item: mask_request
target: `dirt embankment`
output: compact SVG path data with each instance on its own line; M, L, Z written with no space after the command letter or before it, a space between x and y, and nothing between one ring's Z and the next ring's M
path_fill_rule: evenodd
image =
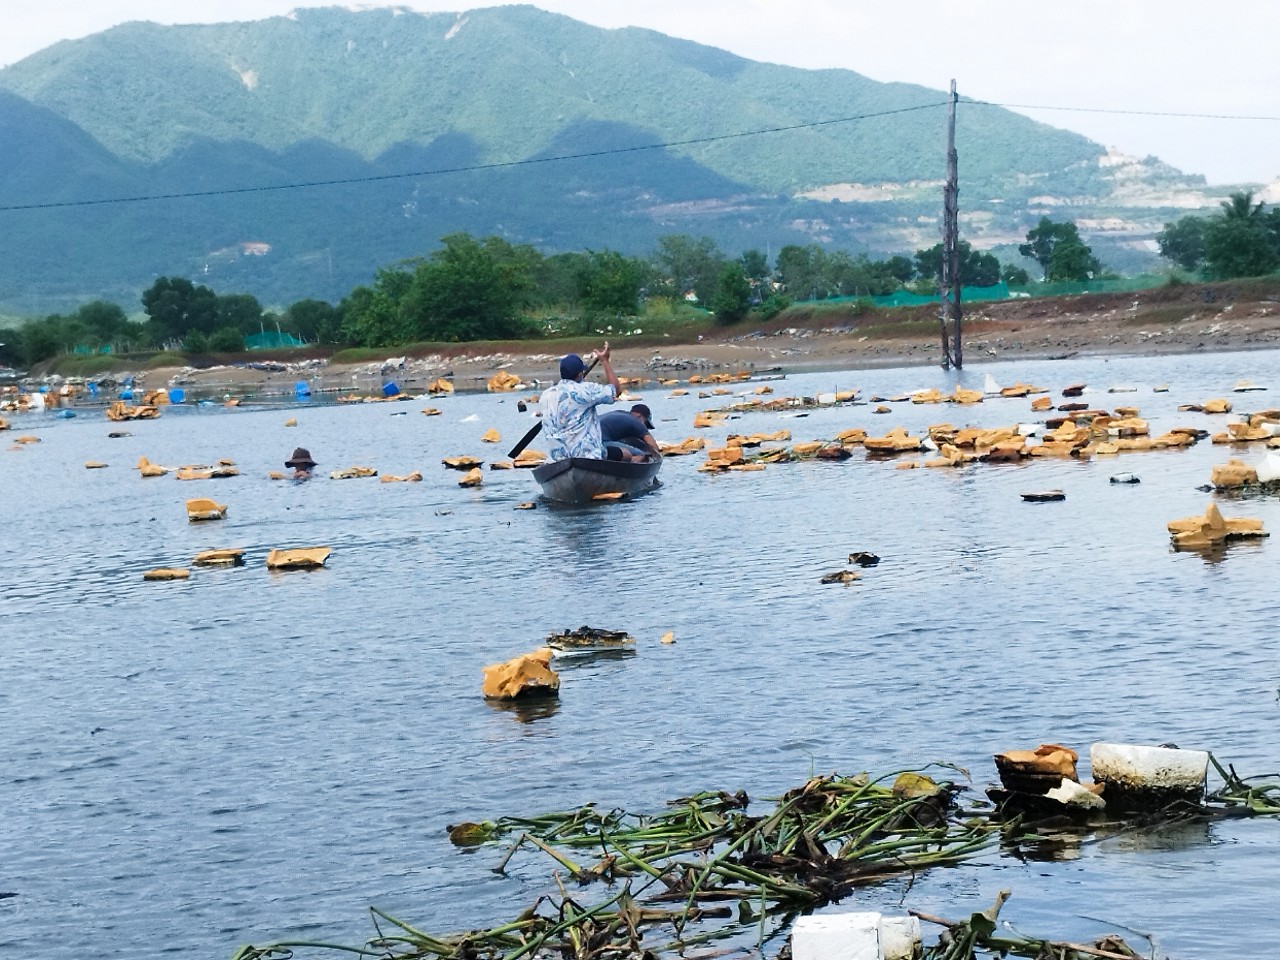
M1230 284L1185 284L1126 294L1099 294L964 304L963 341L965 364L1016 358L1047 358L1099 353L1148 354L1280 347L1280 283L1279 279ZM940 362L940 327L935 307L860 312L837 305L801 305L763 325L718 329L684 342L674 338L647 338L643 345L614 342L614 365L621 376L686 378L694 373L747 369L756 373L897 366ZM599 344L584 342L516 343L402 357L389 349L386 360L342 365L312 361L270 370L272 364L216 366L205 370L166 368L148 371L143 379L148 388L177 384L212 390L288 393L300 378L320 389L370 393L390 378L409 391L421 390L436 376L451 376L459 389L483 389L488 378L502 368L531 383L554 381L559 354L573 350L584 352Z

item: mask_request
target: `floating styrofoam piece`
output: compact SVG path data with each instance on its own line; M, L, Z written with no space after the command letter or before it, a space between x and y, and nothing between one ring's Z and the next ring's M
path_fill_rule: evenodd
M1059 786L1046 792L1046 797L1060 802L1066 805L1086 809L1103 809L1106 805L1105 800L1100 796L1087 789L1077 782L1063 777Z
M792 934L792 960L884 960L881 948L881 915L876 912L850 912L803 916L796 920Z
M816 398L818 405L829 405L837 402L837 398L835 392L830 392L828 393L819 393Z
M1000 385L995 380L990 373L985 375L983 390L984 394L996 394L1000 393L1001 389Z
M1111 797L1110 786L1115 783L1122 790L1140 792L1173 791L1190 794L1202 794L1205 787L1209 754L1203 751L1126 744L1094 743L1090 752L1092 773L1095 780L1108 783L1107 797Z
M1021 436L1026 437L1034 436L1040 433L1044 425L1037 423L1023 423L1018 425L1018 431Z
M914 916L882 917L880 931L881 954L884 960L910 960L917 952L917 945L921 943L922 937L919 919Z
M1269 482L1280 478L1280 453L1272 451L1266 454L1256 467L1256 471L1259 482Z

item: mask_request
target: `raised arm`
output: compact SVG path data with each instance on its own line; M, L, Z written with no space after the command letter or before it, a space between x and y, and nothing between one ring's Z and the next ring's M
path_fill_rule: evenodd
M617 376L612 367L610 360L610 344L606 341L600 350L595 351L595 356L598 357L602 365L608 384L613 387L615 400L623 392Z

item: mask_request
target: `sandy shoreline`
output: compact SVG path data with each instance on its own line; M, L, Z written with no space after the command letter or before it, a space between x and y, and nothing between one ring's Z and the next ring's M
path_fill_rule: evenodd
M964 357L966 368L1015 359L1060 359L1091 355L1147 355L1280 348L1280 298L1263 291L1248 297L1239 295L1207 301L1203 288L1161 290L1160 294L1075 297L1052 300L1019 300L972 305L965 317ZM746 372L756 375L934 365L941 359L938 326L923 313L905 334L874 317L838 326L798 326L742 332L735 330L696 341L644 346L613 343L614 366L620 376L629 378L686 380L693 375ZM147 390L180 385L197 394L292 395L295 382L306 380L313 391L379 395L385 382L394 381L404 393L420 393L437 377L449 377L458 390L484 390L488 379L501 369L536 387L556 380L558 354L530 349L399 358L389 349L386 361L340 364L312 360L271 369L271 363L203 368L163 368L141 372L136 378Z

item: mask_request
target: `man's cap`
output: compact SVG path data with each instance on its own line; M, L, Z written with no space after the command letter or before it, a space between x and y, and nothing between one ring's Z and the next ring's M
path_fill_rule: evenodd
M584 362L580 356L576 354L569 354L561 359L559 370L562 379L574 380L585 370L585 366Z
M653 423L651 417L651 410L646 404L638 403L631 406L631 413L640 415L649 431L653 429Z

